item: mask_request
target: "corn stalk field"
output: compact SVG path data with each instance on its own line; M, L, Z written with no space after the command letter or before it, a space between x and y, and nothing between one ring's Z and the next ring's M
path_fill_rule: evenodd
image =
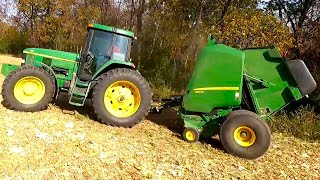
M68 98L62 96L49 105L48 109L40 112L28 113L9 110L0 103L0 179L320 179L320 144L316 142L309 142L281 134L273 133L271 147L263 157L256 160L246 160L232 156L224 151L217 137L202 140L194 144L190 144L182 140L180 135L183 130L183 122L173 109L166 110L161 114L151 114L141 123L129 129L107 126L97 122L92 110L90 100L86 103L85 107L74 107L68 104ZM5 55L0 55L0 63L7 63L20 64L20 59ZM1 84L5 77L0 75Z

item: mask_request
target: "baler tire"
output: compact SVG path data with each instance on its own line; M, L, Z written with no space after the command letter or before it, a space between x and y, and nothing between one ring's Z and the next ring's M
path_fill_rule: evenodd
M261 119L260 116L255 113L251 111L245 110L235 110L237 111L233 111L228 114L227 118L230 118L232 116L242 114L251 114L249 115L253 116L258 119ZM266 121L260 120L268 127L269 131L271 131L269 126Z
M22 66L15 70L8 75L5 79L2 86L2 95L4 102L5 106L9 108L9 109L27 112L31 112L40 111L46 109L48 105L52 100L54 96L55 90L55 83L53 77L47 72L43 69L35 66ZM28 82L28 78L32 80L37 81L44 87L44 91L43 95L38 97L38 100L34 100L34 103L28 102L28 98L26 94L25 102L21 102L15 93L15 88L20 89L17 86L25 79L24 81Z
M252 112L244 110L240 110L237 112L232 112L223 123L220 129L220 139L224 148L231 154L242 158L249 159L255 159L261 157L268 149L271 143L271 134L270 129L266 123L256 114ZM245 133L245 137L240 137L240 133ZM239 131L239 137L236 136ZM248 135L249 139L245 139ZM245 138L242 141L241 138Z
M200 137L200 133L197 129L189 127L188 127L184 129L183 134L183 138L186 142L190 143L194 143L198 141Z
M93 108L95 113L100 121L105 124L114 126L123 127L132 127L142 121L148 114L151 107L152 98L151 91L150 87L148 83L141 75L141 74L134 70L123 68L116 68L99 77L97 82L93 88L92 98ZM122 105L118 102L112 102L112 97L108 96L109 88L111 88L113 94L113 88L114 86L118 87L127 88L127 92L129 89L134 100L131 99L132 103L131 103L126 111L122 110ZM119 104L119 109L113 109L112 103ZM123 87L120 82L127 83L128 87ZM124 96L125 101L130 98ZM121 88L118 96L121 96ZM136 100L139 102L137 106ZM112 104L105 104L110 102ZM133 106L134 110L130 107ZM106 97L109 98L106 101ZM127 111L129 111L127 115Z

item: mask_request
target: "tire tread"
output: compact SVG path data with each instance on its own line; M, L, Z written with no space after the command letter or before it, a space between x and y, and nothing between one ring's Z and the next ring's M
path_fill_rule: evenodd
M92 97L93 95L93 106L94 112L97 116L98 119L104 124L113 126L130 128L142 121L148 114L152 101L151 94L151 90L149 86L147 81L141 75L137 74L137 72L133 70L124 68L117 68L107 72L107 73L101 76L97 79L97 82L94 87L93 90ZM139 89L140 93L142 93L142 89L143 90L148 93L144 94L145 101L142 101L139 108L136 113L130 117L126 118L131 120L129 120L125 123L120 123L116 121L117 117L113 117L110 113L106 118L105 115L101 112L106 111L104 106L102 107L98 103L101 99L101 93L105 91L104 83L112 81L112 79L116 79L120 77L125 77L123 76L127 76L135 78L139 83L141 85L141 89ZM133 116L135 116L135 119L132 119L132 117ZM114 120L109 120L112 119Z
M4 105L10 109L14 110L30 112L40 111L45 109L52 100L54 98L55 84L53 77L43 69L35 66L23 66L11 72L5 79L2 86L2 94L4 102ZM47 92L46 90L46 94L51 94L51 96L47 99L45 101L41 100L38 104L38 105L32 108L26 108L26 106L19 104L17 105L12 98L14 98L12 94L13 94L13 89L7 89L10 87L8 87L12 82L16 76L20 76L21 73L35 73L33 72L40 73L40 76L45 76L50 77L50 84L54 87L52 88L49 87L49 91ZM46 89L48 88L47 86Z

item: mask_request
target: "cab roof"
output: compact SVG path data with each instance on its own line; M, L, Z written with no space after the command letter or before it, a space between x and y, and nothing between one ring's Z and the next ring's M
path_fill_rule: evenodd
M113 32L123 35L128 36L134 38L134 33L130 31L126 30L113 27L99 24L92 23L94 24L90 24L89 23L88 28L93 28L105 31Z

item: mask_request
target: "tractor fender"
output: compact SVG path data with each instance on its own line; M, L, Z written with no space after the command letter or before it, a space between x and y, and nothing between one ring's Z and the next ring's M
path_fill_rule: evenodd
M54 81L55 85L55 89L54 98L57 99L59 92L58 84L58 80L57 80L55 72L52 69L52 68L45 64L41 62L35 61L35 64L40 64L35 66L37 66L44 69L45 70L51 75Z
M125 61L111 60L110 60L106 62L94 75L91 80L93 81L103 74L104 74L109 71L116 68L122 68L135 69L135 65L133 63Z

